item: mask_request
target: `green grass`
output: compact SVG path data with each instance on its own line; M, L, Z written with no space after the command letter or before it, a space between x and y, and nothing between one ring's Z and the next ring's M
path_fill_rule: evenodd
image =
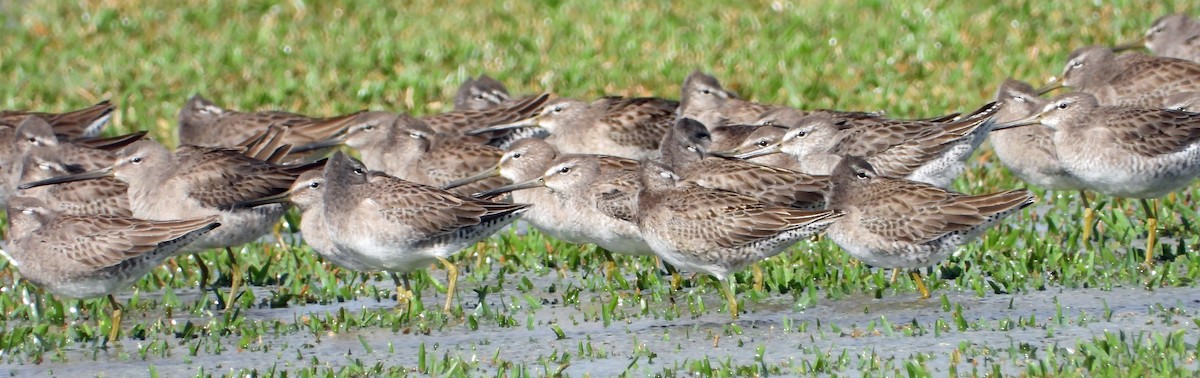
M723 302L707 279L688 280L679 292L651 270L651 261L618 257L621 277L611 282L599 274L606 262L589 248L563 244L537 235L504 235L460 254L457 263L466 270L453 311L441 313L442 269L415 276L426 307L396 312L390 279L333 269L302 246L252 245L238 257L254 290L238 298L234 312L218 311L212 294L196 294L195 262L186 257L153 272L130 291L123 343L115 346L103 342L108 320L104 301L59 300L21 281L11 264L0 273L0 359L8 370L42 366L52 371L82 364L138 362L159 375L163 365L180 360L189 374L243 374L329 376L390 374L507 375L588 374L573 367L609 361L634 374L745 375L866 372L873 375L1113 375L1125 371L1147 375L1186 374L1197 369L1196 306L1150 312L1166 318L1160 330L1091 332L1058 344L956 343L949 350L899 353L853 346L856 335L886 338L969 338L983 332L1069 332L1105 320L1105 314L1080 314L1068 309L1050 317L1029 313L996 317L974 311L973 302L946 293L988 298L1097 289L1195 287L1199 268L1193 189L1162 210L1160 261L1152 270L1139 266L1146 232L1139 207L1100 197L1103 228L1088 250L1079 239L1079 201L1070 193L1038 193L1043 201L1007 221L932 271L934 321L918 322L894 317L869 301L871 324L847 324L837 317L813 318L807 314L866 297L919 301L910 277L890 283L890 272L867 269L826 241L800 244L795 251L764 262L765 290L754 291L747 271L736 276L746 315L780 313L782 333L804 335L786 348L743 337L747 323L709 328L685 325L727 319ZM749 99L808 108L883 110L893 116L918 118L974 109L991 99L995 86L1009 76L1037 83L1059 73L1071 49L1090 44L1113 44L1139 35L1158 15L1187 10L1187 2L1058 3L860 2L813 1L618 4L598 1L402 3L382 1L273 3L244 1L174 4L126 2L1 2L0 108L67 110L110 98L119 106L110 133L144 130L173 145L177 108L193 93L237 109L284 109L322 116L368 108L425 114L448 110L455 87L466 77L488 72L517 93L548 92L587 99L607 94L678 98L679 83L693 68L709 71ZM492 338L473 340L469 351L422 336L473 335L494 330L527 330L556 343L527 360ZM955 189L980 194L1022 186L985 149ZM749 362L690 350L714 340L761 356ZM346 356L304 352L353 335L390 335L386 344L374 338L341 340L352 352ZM593 324L623 336L620 346L594 341L579 333ZM419 359L411 364L378 364L373 357L406 354L420 337ZM643 319L673 325L661 334L626 330ZM216 368L201 362L232 356L249 360ZM222 253L206 257L213 268L229 266ZM543 318L551 309L561 307L565 317ZM301 315L274 316L270 309L290 310ZM807 345L822 340L832 344L824 349Z

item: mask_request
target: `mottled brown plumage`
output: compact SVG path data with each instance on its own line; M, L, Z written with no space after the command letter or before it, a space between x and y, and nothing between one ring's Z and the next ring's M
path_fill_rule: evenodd
M196 94L182 107L179 114L178 135L180 145L188 145L212 147L235 147L272 125L282 126L291 129L283 143L298 146L315 143L327 140L359 122L359 116L363 111L325 118L311 117L299 114L281 111L267 111L243 112L222 108Z
M468 77L460 86L456 94L454 101L454 111L478 111L501 106L512 99L505 86L497 80L485 74L475 78Z
M1031 126L992 131L989 136L992 147L1000 161L1021 180L1043 188L1055 190L1080 190L1084 188L1083 184L1068 172L1060 161L1053 140L1054 130L1041 124ZM1049 101L1040 97L1037 92L1030 84L1008 78L998 89L995 100L1003 105L995 117L997 124L1020 120L1041 111Z
M504 152L497 148L452 138L435 133L422 120L401 114L391 114L390 121L381 122L377 125L369 123L350 129L347 133L344 143L359 152L367 166L390 174L402 179L429 186L441 186L456 180L460 180L497 164ZM454 192L466 195L510 183L502 177L492 177L473 182L466 186L454 189Z
M945 188L965 168L964 162L980 142L980 135L1000 107L993 103L952 122L933 122L914 120L893 120L864 124L825 115L809 115L796 120L779 143L761 150L737 155L743 159L780 152L790 155L798 162L802 172L827 176L844 156L860 156L868 160L881 175L907 178Z
M326 225L334 247L354 262L352 269L404 273L423 268L435 261L441 261L449 271L450 280L445 310L450 310L457 274L453 265L446 258L488 236L516 219L530 205L496 203L457 195L440 189L380 174L369 179L366 167L338 151L323 168L326 185L324 200Z
M495 107L479 110L457 110L450 112L423 116L419 119L437 133L455 137L464 135L469 131L481 128L517 122L528 119L538 113L549 99L549 94L543 94L511 103L504 107Z
M1115 54L1111 49L1101 46L1089 46L1077 50L1071 54L1063 72L1062 85L1078 91L1090 93L1096 97L1101 105L1132 106L1151 108L1166 107L1166 98L1177 93L1200 91L1200 63L1173 58L1147 56L1139 53Z
M662 161L678 175L680 181L708 188L729 191L756 198L764 202L801 208L818 209L823 207L823 199L829 183L827 177L807 174L786 169L763 165L742 160L709 156L706 149L710 142L706 128L698 122L689 118L679 120L664 138L661 147Z
M676 268L686 271L700 272L714 276L725 294L732 317L737 318L737 302L732 292L723 282L733 273L753 263L776 255L802 239L822 230L842 215L836 210L810 211L763 202L756 198L726 191L706 188L693 184L681 182L666 166L652 162L643 162L641 175L642 185L638 200L637 223L645 240L659 257Z
M1200 24L1184 14L1170 14L1159 18L1148 28L1143 37L1144 46L1158 56L1183 59L1195 62L1200 62Z
M19 124L28 116L35 116L44 120L51 126L55 135L61 140L71 140L98 136L111 118L115 107L107 99L92 106L78 110L61 113L52 113L24 110L6 110L0 111L0 127L7 126L15 128Z
M10 224L8 244L2 253L19 269L23 278L56 295L73 298L89 298L107 296L114 308L110 322L109 341L118 339L121 320L121 309L111 294L128 286L196 239L219 226L214 216L165 221L152 221L119 216L84 216L61 214L46 206L42 201L28 197L16 197L9 203L8 216Z
M700 71L693 71L685 80L681 89L681 98L679 110L679 116L694 119L709 127L716 127L730 125L742 125L755 124L761 115L777 107L743 100L735 93L722 87L716 78Z
M924 183L881 176L865 160L855 157L847 157L840 162L832 177L834 183L828 201L829 208L841 211L846 215L833 223L826 231L826 235L849 254L875 267L912 269L933 265L945 259L960 246L974 239L1005 217L1033 203L1034 199L1027 190L1015 190L975 196L950 192ZM929 297L922 283L918 283L924 297Z

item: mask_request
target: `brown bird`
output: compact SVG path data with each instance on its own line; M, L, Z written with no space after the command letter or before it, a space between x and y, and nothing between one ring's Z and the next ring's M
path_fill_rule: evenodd
M561 153L584 153L608 155L636 159L646 158L657 150L659 141L673 122L678 103L671 100L647 97L635 98L605 97L590 103L571 99L559 99L545 106L539 114L527 120L475 130L472 134L484 133L531 126L546 129L550 135L545 140L555 146Z
M27 197L16 197L9 203L8 214L10 225L8 246L2 251L11 263L18 268L23 278L58 296L81 299L106 296L113 309L109 341L115 341L120 333L121 309L112 293L127 287L168 258L179 252L186 246L219 226L218 216L193 217L180 220L153 221L120 216L85 216L62 214L46 206L42 201Z
M327 118L318 118L282 111L268 111L242 112L222 108L199 95L193 95L181 109L179 114L178 137L180 145L187 145L209 147L235 147L273 125L288 127L290 131L283 143L295 146L302 146L325 141L351 127L358 124L361 111Z
M454 100L454 111L478 111L500 106L508 102L512 99L505 86L497 80L485 74L473 79L469 77L460 85Z
M1175 58L1157 57L1136 53L1117 54L1107 47L1099 46L1091 46L1077 49L1071 54L1062 74L1062 80L1049 84L1038 92L1044 92L1063 86L1094 95L1102 105L1133 106L1148 108L1161 108L1167 106L1167 97L1178 93L1200 91L1200 63Z
M115 107L107 99L92 106L78 110L61 113L52 113L24 110L0 110L0 127L10 127L14 128L22 122L27 116L36 116L48 122L52 128L54 133L59 139L64 141L98 136L111 119Z
M877 174L867 161L856 157L842 158L832 176L833 186L827 201L829 208L839 211L845 215L828 227L825 234L850 255L870 265L881 268L914 269L933 265L947 258L960 246L974 239L1005 217L1033 203L1034 199L1026 189L974 196L950 192L927 184L909 180L883 177ZM923 298L931 297L918 272L913 271L913 277Z

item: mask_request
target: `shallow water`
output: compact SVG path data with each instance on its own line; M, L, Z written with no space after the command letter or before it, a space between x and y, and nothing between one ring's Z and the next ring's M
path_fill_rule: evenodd
M742 295L744 312L733 328L719 296L704 295L705 315L664 320L651 316L631 316L606 326L593 317L610 294L581 292L579 307L557 305L560 293L548 293L535 289L570 283L570 279L533 279L535 290L522 294L510 285L501 295L489 294L488 304L495 308L506 308L499 299L530 295L545 299L545 305L528 316L522 309L510 313L520 324L509 328L480 320L478 330L471 330L462 320L425 334L396 332L381 328L354 329L348 332L323 334L319 339L310 332L298 332L280 336L263 336L256 343L271 346L269 351L241 351L231 348L219 353L186 357L186 340L174 340L171 357L149 356L144 360L137 356L138 340L125 339L124 344L105 350L67 350L65 362L46 362L40 365L9 365L0 368L17 376L49 372L59 376L134 376L147 374L150 365L161 376L232 372L242 368L278 368L288 370L315 366L336 368L360 361L367 366L378 363L415 369L422 344L430 362L448 356L478 363L477 368L487 371L500 368L497 360L525 365L537 373L552 354L570 353L570 364L562 371L571 375L613 376L630 369L639 373L656 373L668 368L677 369L707 356L714 361L743 367L761 362L787 369L827 354L827 360L846 354L851 372L861 363L908 359L924 353L929 371L945 373L953 363L961 372L977 367L986 372L996 363L1007 373L1018 373L1027 358L1035 359L1050 350L1074 348L1077 342L1120 330L1133 337L1146 333L1162 334L1182 330L1193 341L1200 333L1190 319L1200 314L1200 288L1173 288L1150 291L1125 287L1109 291L1090 289L1053 289L1025 294L976 296L973 291L936 291L934 299L922 300L915 296L893 295L878 299L862 296L831 300L823 299L810 309L797 309L791 296L773 296L755 302ZM309 315L318 316L345 308L351 312L392 307L389 301L358 300L332 304L242 310L245 319L291 322ZM982 357L952 361L952 353L964 346L992 349ZM1037 325L999 331L1000 320L1032 319ZM956 330L953 307L961 306L961 317L971 324L983 324L981 329ZM474 292L460 288L465 312L472 313ZM424 306L438 306L442 298L426 293ZM1176 316L1169 322L1157 306L1173 309ZM1009 346L1023 346L1025 355L1010 355ZM549 325L560 326L565 336L560 340ZM933 330L939 322L950 325L937 335ZM227 345L237 345L237 335L227 337ZM579 353L582 347L589 347L597 353ZM952 310L943 309L942 293ZM180 299L198 294L181 291ZM1054 320L1061 307L1062 324ZM761 359L755 354L761 347L765 352ZM1083 325L1075 322L1085 313ZM883 318L893 327L883 327Z

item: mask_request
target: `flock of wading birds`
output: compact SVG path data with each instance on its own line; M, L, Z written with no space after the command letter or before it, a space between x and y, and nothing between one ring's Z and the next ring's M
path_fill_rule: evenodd
M1115 47L1088 46L1072 53L1060 80L1040 89L1013 79L1001 84L993 101L972 112L925 119L889 119L879 113L800 109L744 101L709 75L695 71L683 82L681 99L604 97L592 102L539 95L513 100L501 84L485 76L462 85L452 112L418 117L374 110L320 119L281 111L241 112L220 107L196 95L179 111L179 148L173 152L141 133L97 138L114 108L109 102L63 114L12 111L3 113L5 198L10 222L6 255L25 279L57 295L75 298L107 296L114 308L110 339L119 335L120 306L111 296L174 255L224 248L233 262L229 305L242 279L232 248L267 235L292 203L302 211L301 234L319 256L347 270L391 272L401 300L412 300L399 275L440 262L448 270L447 312L452 304L458 270L446 258L521 218L548 235L571 243L591 243L613 253L656 256L673 268L715 276L735 319L739 306L726 279L733 273L822 231L845 251L873 267L911 269L934 265L1005 217L1035 202L1027 189L970 196L945 190L977 147L989 136L998 158L1026 183L1055 190L1088 190L1112 196L1142 199L1149 212L1146 263L1154 263L1154 206L1145 202L1189 185L1200 168L1200 26L1184 15L1163 16L1137 43ZM339 151L323 159L340 144L357 150L361 162ZM1040 96L1063 85L1074 91L1048 100ZM1144 45L1158 56L1119 52ZM207 266L201 261L201 285L208 284ZM929 296L916 271L912 273L924 297ZM1093 220L1088 206L1085 231Z

